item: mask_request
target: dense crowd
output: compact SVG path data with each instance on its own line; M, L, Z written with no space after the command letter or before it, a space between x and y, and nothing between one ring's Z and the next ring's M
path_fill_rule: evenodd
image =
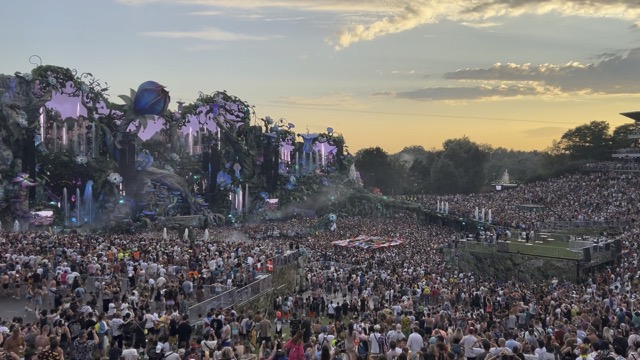
M26 317L13 319L14 329L24 326L20 335L25 339L35 340L34 335L58 336L60 350L80 360L74 342L86 335L90 340L94 334L86 334L84 330L96 324L95 330L99 340L96 350L105 350L107 327L112 339L122 333L128 323L132 332L145 331L145 336L131 337L137 339L136 346L144 347L146 334L177 328L172 321L178 322L187 313L190 306L230 287L242 287L254 281L269 259L284 251L284 247L274 242L254 243L233 228L212 229L212 236L226 241L204 241L201 231L197 236L198 240L176 236L165 238L160 233L136 235L101 235L33 233L2 233L0 237L5 252L0 262L0 296L10 296L16 299L27 299L27 315L37 320L28 327L19 323ZM24 354L39 347L30 342L12 352ZM127 338L120 336L117 342L121 350ZM3 325L7 330L12 322L3 318Z
M541 223L559 221L586 221L617 224L629 224L640 220L640 197L637 191L640 181L640 175L636 173L610 172L593 172L591 173L572 174L545 181L541 181L512 189L479 194L438 196L432 195L411 196L412 199L421 203L427 208L436 210L438 200L448 204L450 214L472 219L476 218L476 209L486 209L485 218L488 222L488 209L492 210L492 223L517 228L535 228ZM544 207L547 211L533 211L525 206L533 204Z
M619 264L591 277L584 285L553 280L535 284L514 280L500 281L458 271L442 257L441 248L452 240L468 236L449 228L419 223L413 213L396 212L386 217L339 217L333 231L310 231L318 220L301 217L287 220L209 229L211 241L199 232L190 240L177 235L166 240L160 232L137 235L55 235L44 233L1 233L3 248L8 249L0 263L0 295L27 299L29 308L24 316L0 321L1 358L50 359L205 359L230 360L257 353L260 360L332 360L336 358L355 360L462 360L519 359L526 360L622 360L638 360L640 344L640 313L635 306L640 268L637 252L638 230L629 226L622 234L625 255ZM547 202L565 210L562 214L573 218L598 219L636 219L636 176L596 173L588 175L574 175L501 193L446 197L452 209L466 213L478 205L494 209L495 218L524 225L540 221L536 214L520 214L511 204ZM272 308L237 312L233 308L211 309L197 318L188 318L188 307L207 298L206 287L242 286L252 282L272 257L289 251L305 252L307 267L302 291L276 297ZM400 245L376 249L334 246L331 242L361 235L404 240Z

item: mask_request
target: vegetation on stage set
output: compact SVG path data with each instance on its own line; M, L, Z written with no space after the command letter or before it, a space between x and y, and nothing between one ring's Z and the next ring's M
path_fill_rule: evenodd
M181 217L188 226L240 221L247 218L272 216L297 210L286 205L312 203L314 210L327 215L338 205L339 192L358 185L357 172L349 167L353 161L342 135L329 127L324 133L301 131L285 119L256 118L253 105L225 91L199 94L191 105L178 102L177 111L169 111L170 99L168 88L154 81L145 82L115 103L108 94L109 86L92 75L57 66L39 65L30 72L0 75L0 208L2 225L23 228L42 226L60 229L78 227L123 230L161 226Z
M0 224L20 229L39 227L55 229L83 228L133 231L158 227L202 226L255 219L286 217L299 211L321 216L320 227L330 227L335 215L379 211L392 206L414 210L417 204L386 196L404 194L473 193L495 183L508 169L513 180L526 181L543 178L575 168L585 161L602 159L616 149L628 147L628 134L635 131L635 124L619 126L610 135L608 123L595 121L569 130L546 151L512 151L475 143L466 137L446 141L441 150L426 150L419 146L408 146L398 154L390 155L378 147L365 148L352 157L342 135L329 127L323 133L311 133L284 119L258 118L251 104L225 91L201 92L194 103L177 102L177 111L169 110L170 96L167 88L156 81L146 81L116 102L108 93L108 85L91 74L51 65L37 65L32 71L0 76Z

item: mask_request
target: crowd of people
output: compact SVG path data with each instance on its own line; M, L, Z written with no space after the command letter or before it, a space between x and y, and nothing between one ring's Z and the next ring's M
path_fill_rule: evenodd
M590 172L566 175L550 180L537 182L507 190L465 195L419 195L407 197L413 200L419 202L429 209L437 210L438 201L448 204L449 214L471 219L476 219L476 209L486 209L485 221L488 220L488 209L492 210L491 223L516 228L537 228L541 223L558 222L587 222L628 225L639 220L640 199L636 190L640 184L640 174L632 172ZM525 206L534 204L543 207L546 211L533 211Z
M177 235L165 239L161 232L132 235L99 235L32 233L1 233L0 238L6 251L0 263L0 295L28 300L25 316L0 320L1 358L50 359L205 359L230 360L257 353L259 360L331 360L338 358L352 360L454 360L471 359L574 360L580 357L586 360L638 360L640 344L640 311L635 304L640 268L637 252L638 232L632 225L622 231L625 256L618 263L581 284L553 281L535 284L512 279L506 282L461 272L445 261L440 249L451 240L466 236L451 228L418 222L413 214L399 211L389 216L339 217L332 231L311 231L318 219L302 217L279 221L211 228L208 242L200 231L190 240ZM517 225L543 221L542 215L521 213L512 205L520 203L552 203L561 214L570 218L635 220L637 203L637 176L593 173L586 175L573 175L501 193L444 197L453 210L467 213L478 205L494 209L495 219ZM188 308L212 295L205 290L212 285L241 287L252 282L265 267L268 259L292 250L306 253L306 276L299 292L279 295L270 308L238 312L231 308L211 309L197 318L189 318ZM360 235L403 240L399 245L374 249L334 246L331 241L354 238Z
M202 232L198 232L197 239L182 238L178 233L166 238L160 233L128 235L53 234L46 232L5 232L0 235L2 246L6 249L0 262L0 295L26 301L25 316L12 319L3 319L2 323L8 330L10 324L23 327L21 336L26 339L35 339L32 335L62 335L58 345L75 358L79 358L74 342L86 335L90 341L93 335L84 333L88 325L100 324L99 316L106 323L117 324L122 321L137 325L132 329L159 330L161 322L167 329L171 328L171 320L179 320L188 313L189 307L231 287L242 287L253 282L260 273L264 271L267 260L285 251L284 246L275 242L256 243L232 227L211 229L212 237L225 241L204 241ZM105 349L105 326L101 331L96 327L99 342L96 348ZM39 347L29 344L19 350L23 354ZM110 325L109 332L112 336L120 331L117 326ZM24 322L27 318L33 320L29 325ZM119 340L120 349L126 344ZM135 345L144 344L141 339Z

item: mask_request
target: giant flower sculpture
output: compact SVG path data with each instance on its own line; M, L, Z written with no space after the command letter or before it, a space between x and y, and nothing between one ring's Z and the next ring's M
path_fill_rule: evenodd
M169 92L165 90L164 86L154 81L146 81L139 86L133 99L133 108L139 115L160 115L166 111L170 102Z
M316 133L309 133L305 134L299 134L297 135L303 138L303 150L305 153L309 153L312 151L313 145L314 140L318 138L318 134Z

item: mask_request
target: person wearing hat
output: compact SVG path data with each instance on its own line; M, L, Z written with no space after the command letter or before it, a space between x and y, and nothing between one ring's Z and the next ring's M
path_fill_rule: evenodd
M400 340L407 339L402 331L402 325L400 324L396 324L395 330L392 330L388 332L387 337L389 341L390 342L394 341L397 344Z
M317 338L320 347L327 346L331 349L332 348L332 344L335 337L335 336L329 333L328 332L328 327L326 326L322 326L321 331Z

